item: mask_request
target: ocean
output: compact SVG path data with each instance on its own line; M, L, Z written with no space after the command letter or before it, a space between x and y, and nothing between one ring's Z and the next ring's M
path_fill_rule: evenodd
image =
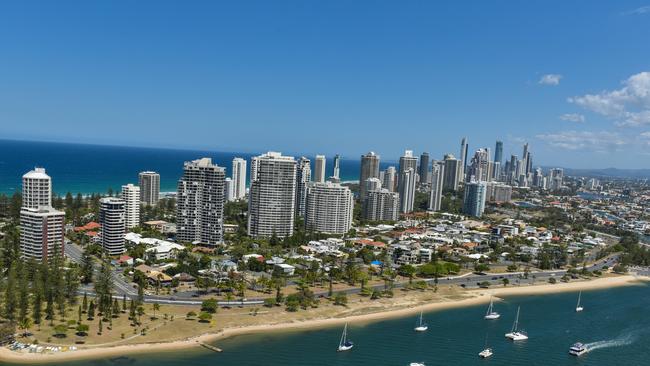
M233 157L241 157L247 159L250 167L250 157L257 154L250 154L231 152L199 151L76 144L0 140L0 193L10 194L21 189L21 176L36 166L44 167L52 179L54 192L62 195L68 192L75 194L106 193L110 187L115 192L120 190L122 185L130 183L138 184L138 173L147 170L157 171L161 176L161 192L171 192L176 191L177 182L182 173L183 162L204 157L211 157L214 163L226 168L226 174L230 177ZM341 159L340 172L342 181L358 180L360 159ZM333 156L327 156L327 176L333 175ZM313 167L314 157L310 157ZM382 167L389 165L385 162Z
M424 317L430 328L425 334L413 332L417 314L409 317L362 324L349 324L349 339L355 343L354 350L342 353L336 352L342 327L309 330L283 331L238 336L214 343L224 351L218 354L202 349L187 351L137 355L126 357L64 363L69 366L116 365L151 366L258 366L280 366L293 365L316 366L350 365L405 366L412 362L422 362L429 366L437 365L544 366L572 366L576 365L603 366L621 365L632 366L649 365L650 339L650 317L646 316L650 298L650 286L643 285L582 292L582 303L586 310L580 313L574 312L578 293L509 297L495 304L496 310L503 315L498 321L484 321L486 306L475 306L425 313ZM514 344L503 337L510 330L518 306L521 306L520 327L528 332L530 340ZM590 351L579 358L568 354L568 348L577 341L587 344ZM493 348L494 354L490 359L479 359L478 354L484 347L487 335L487 344Z

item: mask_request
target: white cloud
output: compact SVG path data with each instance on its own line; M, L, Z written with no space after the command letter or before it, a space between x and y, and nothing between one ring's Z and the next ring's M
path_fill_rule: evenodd
M617 150L622 146L627 144L619 134L605 131L594 132L590 131L563 131L565 132L552 133L537 135L537 137L553 147L569 150L586 150L598 152L603 152Z
M622 82L623 88L608 91L606 90L597 94L589 94L569 98L568 101L589 110L615 120L617 125L622 126L636 126L650 124L650 72L641 72L630 77L626 80Z
M576 113L566 113L568 114L564 114L559 117L561 120L578 123L582 123L586 121L586 119L584 115Z
M650 5L646 5L648 6L644 6L637 8L636 9L624 12L623 15L642 15L648 13L650 13Z
M546 85L550 85L555 86L560 84L560 80L561 80L563 76L559 74L546 74L542 76L538 82L539 84Z

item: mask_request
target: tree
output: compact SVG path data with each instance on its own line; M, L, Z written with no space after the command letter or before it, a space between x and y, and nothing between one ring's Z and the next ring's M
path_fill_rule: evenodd
M76 334L79 336L87 336L89 329L89 325L79 323L76 328Z
M505 288L510 282L508 278L503 278L502 281Z
M95 304L93 300L91 300L89 305L88 308L88 320L93 320L95 316Z
M551 284L556 284L557 282L557 281L554 277L550 277L552 278L549 278L548 282Z
M348 301L346 293L340 292L335 295L334 302L335 305L346 305Z
M265 298L264 301L264 306L269 307L273 307L276 303L275 299L271 298Z
M199 317L199 321L202 323L206 323L211 321L212 319L212 314L204 311L200 313Z
M217 300L213 298L209 299L207 299L202 302L201 307L201 311L207 312L212 314L217 312L218 304Z
M59 324L54 327L54 336L58 338L65 338L67 335L67 331L68 329L66 325L64 324Z
M193 320L192 319L197 316L196 312L192 311L190 311L186 314L186 318L189 320Z
M98 334L101 335L103 331L103 320L100 318L98 322Z
M154 303L152 307L153 311L154 315L153 313L153 318L151 319L157 319L156 315L156 311L159 311L160 309L160 305L158 303Z
M20 320L18 324L20 329L24 330L23 331L23 337L26 337L28 334L28 330L32 327L33 323L31 319L27 317L24 317L24 318Z
M416 272L416 268L411 265L407 264L399 267L398 272L401 276L410 278L409 279L409 285L412 284L412 280Z
M86 248L83 254L81 266L81 271L82 283L87 284L91 283L93 280L93 275L94 269L92 257Z

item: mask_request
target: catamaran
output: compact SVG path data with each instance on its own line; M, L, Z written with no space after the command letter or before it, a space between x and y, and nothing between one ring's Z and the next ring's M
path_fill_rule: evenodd
M520 311L520 307L518 307L516 318L514 322L512 327L511 332L505 334L505 337L513 341L516 341L527 340L528 338L527 334L523 331L518 330L518 326Z
M493 353L492 349L488 347L487 337L487 333L486 336L485 347L479 354L479 356L482 358L488 358L492 356L493 354Z
M500 314L493 309L493 299L491 296L490 301L490 303L485 316L484 318L490 320L494 320L500 318Z
M423 363L417 362L413 362L408 365L410 366L425 366L425 364Z
M581 290L579 293L577 305L575 310L576 312L580 312L584 310L584 309L581 305Z
M413 329L417 332L424 332L428 330L428 326L427 324L423 322L423 314L421 311L419 318L419 320L415 328Z
M352 349L354 345L351 341L347 340L347 328L348 324L346 323L344 327L344 328L338 348L338 352L347 351L351 349Z

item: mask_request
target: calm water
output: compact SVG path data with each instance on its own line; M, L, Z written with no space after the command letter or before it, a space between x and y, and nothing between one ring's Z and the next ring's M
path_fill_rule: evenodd
M302 365L319 366L346 365L408 365L411 361L423 362L427 365L551 365L555 366L572 365L648 365L650 353L650 319L647 315L650 303L650 286L641 286L583 293L584 313L575 313L577 293L542 296L510 297L503 303L497 303L497 310L503 315L501 319L489 322L482 319L485 311L485 306L456 309L424 314L430 329L425 333L413 333L416 316L368 324L350 324L349 335L356 345L352 351L340 354L335 351L340 335L341 328L241 336L217 342L224 352L219 354L201 350L137 356L120 361L102 360L66 363L77 366L104 365L164 366L261 365L269 366ZM527 342L514 344L504 338L504 333L510 329L518 304L522 308L520 321L523 329L528 331L530 338ZM579 358L568 355L568 346L577 341L590 344L593 350ZM495 354L490 360L480 360L477 355L484 345L486 334Z
M219 152L105 146L15 141L0 140L0 193L11 193L21 189L21 176L36 166L43 166L52 178L54 191L60 194L68 192L87 194L97 192L106 192L110 186L115 192L120 190L121 185L129 183L137 183L139 171L147 170L158 171L161 175L161 191L175 191L178 178L182 173L183 162L203 157L211 157L219 166L226 167L229 177L233 158L237 156L250 160L251 154ZM343 181L358 180L359 168L359 159L341 160L341 177ZM327 175L331 176L333 172L332 156L327 156Z

